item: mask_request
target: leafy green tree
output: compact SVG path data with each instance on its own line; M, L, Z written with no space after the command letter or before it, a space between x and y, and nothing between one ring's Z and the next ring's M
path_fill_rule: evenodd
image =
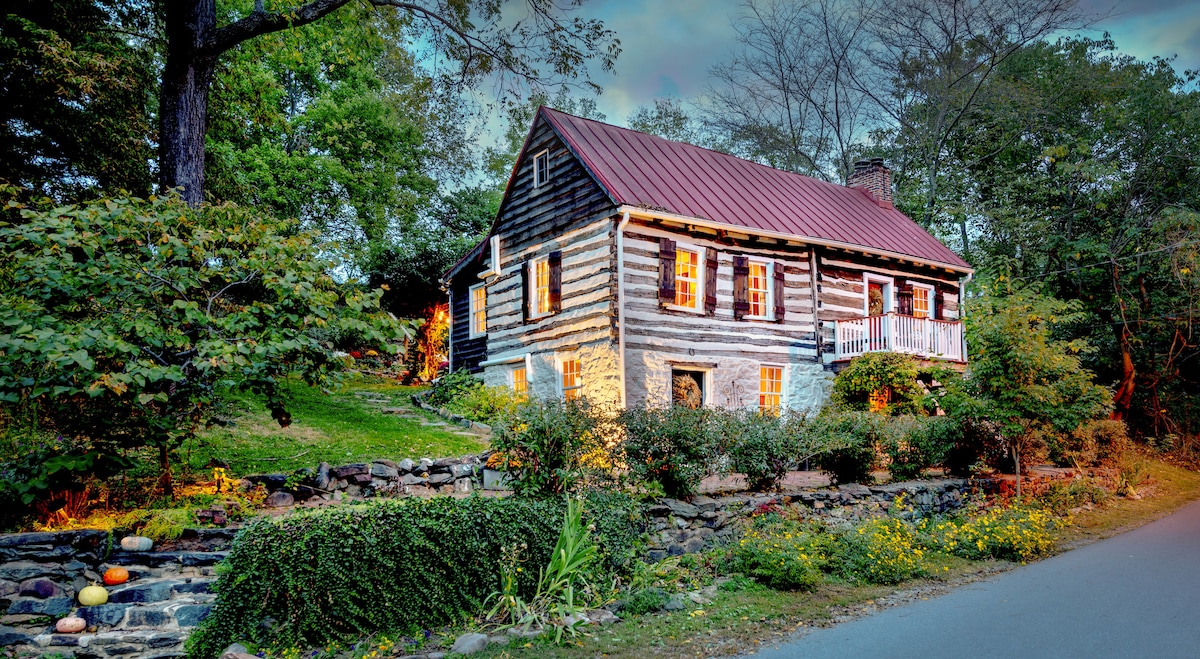
M300 233L232 205L192 208L174 198L117 199L41 212L24 209L20 225L0 225L0 247L11 265L0 274L0 403L32 412L46 429L105 454L129 448L154 447L158 452L164 490L172 495L169 453L211 418L217 382L224 381L264 395L275 419L282 425L290 423L282 383L293 374L316 386L331 383L343 366L320 337L323 329L357 332L385 345L411 328L377 312L382 290L356 290L335 285L311 233Z
M698 121L690 114L679 99L671 98L655 98L653 107L640 105L629 117L628 126L633 130L659 136L669 140L704 146L705 139Z
M968 376L958 383L973 398L974 414L991 421L1007 444L1017 476L1017 495L1020 496L1021 455L1038 432L1065 433L1075 430L1081 423L1108 413L1112 404L1112 396L1108 389L1095 383L1092 374L1083 365L1079 354L1089 349L1086 341L1060 339L1054 331L1082 319L1079 302L1063 302L1027 286L1013 286L1005 278L997 278L997 282L978 297L968 300L966 320L967 340L971 350Z

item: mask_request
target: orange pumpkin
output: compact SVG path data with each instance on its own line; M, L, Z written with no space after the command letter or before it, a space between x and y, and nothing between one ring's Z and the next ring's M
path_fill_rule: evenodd
M103 580L106 585L112 586L126 583L129 579L129 573L125 568L119 567L111 567L103 574Z

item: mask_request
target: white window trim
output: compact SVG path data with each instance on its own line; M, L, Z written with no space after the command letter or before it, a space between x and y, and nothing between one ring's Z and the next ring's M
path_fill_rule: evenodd
M565 390L563 384L564 368L564 362L574 360L580 362L579 384L578 389L581 399L584 394L584 385L582 369L582 361L576 352L555 353L555 369L556 391L558 399L565 400ZM527 381L530 373L527 370Z
M528 298L530 302L529 317L531 320L538 319L553 315L553 310L539 311L538 307L537 286L537 266L541 263L546 263L549 268L549 255L532 259L527 262L527 284L529 288L528 294ZM549 286L549 278L546 285Z
M497 233L489 238L490 258L490 264L489 269L480 273L478 278L485 279L494 275L498 276L502 274L500 260L501 256L500 251L500 237Z
M539 188L545 185L550 180L550 170L548 149L545 149L533 156L533 164L534 188ZM544 180L538 175L538 160L544 156L546 159L546 176Z
M869 286L871 282L880 283L885 285L884 296L884 314L889 313L895 310L894 300L895 292L895 282L893 277L866 272L863 275L864 294L863 313L864 318L869 316Z
M483 337L487 335L487 300L486 283L481 283L469 287L468 292L468 334L471 339ZM475 307L475 291L480 288L484 288L484 309L482 310L484 314L484 332L476 332L475 327L475 314L477 310Z
M690 307L669 303L664 304L664 308L674 310L705 315L705 290L707 259L706 247L676 242L675 246L676 254L681 250L696 253L698 258L698 269L696 303L696 307Z
M713 367L705 367L693 366L686 364L679 364L669 363L667 388L668 396L668 404L673 403L673 379L671 375L672 371L683 371L698 372L703 374L702 406L708 407L713 405L712 399L713 393Z
M932 319L936 318L936 308L935 310L936 300L935 295L936 291L935 287L927 284L910 281L908 282L914 289L918 288L926 290L928 293L929 308L927 318ZM915 317L916 309L916 301L914 296L912 311Z
M530 395L532 390L531 381L530 355L527 353L522 359L511 361L506 371L507 386L515 392L515 371L519 368L523 369L525 373L526 395Z
M748 266L754 264L766 266L766 301L765 308L767 313L764 315L753 315L748 313L742 318L752 320L761 320L772 321L775 319L774 314L774 262L762 259L750 258L747 262ZM749 301L749 273L747 276L747 301Z
M759 398L763 392L761 388L762 383L761 368L777 368L781 369L780 404L780 412L787 411L789 408L788 404L789 384L789 365L784 363L759 362L760 369L755 394L755 399L754 409L761 409L758 404Z

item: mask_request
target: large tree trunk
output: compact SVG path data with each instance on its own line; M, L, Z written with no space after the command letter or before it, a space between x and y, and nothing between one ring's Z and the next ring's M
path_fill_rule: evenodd
M183 199L193 207L203 202L206 119L209 89L216 65L216 55L208 53L203 48L216 26L215 0L197 0L192 2L165 2L165 24L167 51L160 94L160 118L159 151L160 183L163 189L180 188Z
M1122 324L1116 328L1118 343L1121 352L1122 366L1122 376L1114 396L1114 409L1110 418L1116 420L1123 420L1127 418L1131 408L1133 395L1135 390L1136 376L1136 371L1132 355L1132 351L1129 339L1130 333L1129 328Z

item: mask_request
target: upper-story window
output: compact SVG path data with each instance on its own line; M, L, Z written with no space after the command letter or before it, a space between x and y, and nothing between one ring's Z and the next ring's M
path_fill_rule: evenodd
M677 247L675 265L675 305L690 309L698 309L701 292L701 256L699 251Z
M532 315L536 317L550 313L550 270L547 257L532 261L531 270L531 285Z
M748 284L747 288L748 308L747 316L752 318L771 319L772 309L771 263L750 261L748 265Z
M548 182L550 176L549 163L549 154L547 149L534 156L534 187L540 187Z
M469 289L469 321L470 337L473 338L484 335L487 331L486 316L486 284L480 284L473 286Z
M932 287L918 284L913 284L912 291L912 316L919 318L930 318L934 316L934 297Z
M562 271L562 251L555 251L544 257L534 259L528 262L525 275L527 288L526 295L527 313L528 319L534 319L561 311Z

